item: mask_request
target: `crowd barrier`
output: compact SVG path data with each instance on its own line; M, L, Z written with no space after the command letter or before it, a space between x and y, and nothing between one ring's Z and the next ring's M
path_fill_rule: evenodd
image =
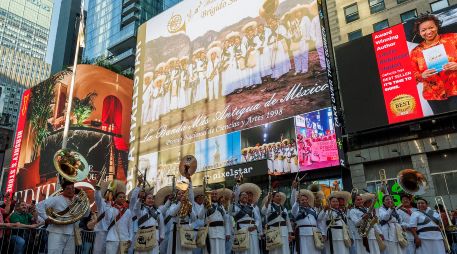
M43 254L47 253L48 235L46 228L43 227L34 229L22 228L10 228L0 227L0 239L1 243L0 248L0 253L28 254ZM93 245L95 237L95 232L89 231L81 230L82 245L76 247L76 254L93 254Z

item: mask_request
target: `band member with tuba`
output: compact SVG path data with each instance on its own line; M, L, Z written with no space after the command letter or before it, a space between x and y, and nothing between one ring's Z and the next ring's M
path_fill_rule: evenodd
M414 236L411 230L410 222L412 214L416 211L418 210L412 206L412 196L408 194L405 194L401 196L401 205L398 209L398 213L402 222L401 224L404 229L406 230L406 238L408 242L408 246L406 248L406 254L414 254L416 253L416 249L414 241Z
M402 248L400 244L401 241L407 239L403 239L401 224L402 222L400 217L393 203L392 197L389 195L385 195L382 200L383 202L383 206L379 208L379 214L381 229L384 237L386 248L382 253L389 254L401 254L406 252L405 248Z
M134 247L135 253L142 254L142 253L159 254L159 243L162 242L165 237L165 229L163 215L159 210L154 207L155 203L154 196L152 190L148 190L145 195L144 202L137 198L133 207L133 212L134 216L136 216L138 224L138 231L135 238ZM136 190L140 189L138 186Z
M104 223L108 225L107 231L106 244L106 254L115 253L125 253L127 252L133 237L132 214L128 207L126 200L125 187L121 181L114 180L116 185L116 190L114 194L114 201L112 206L106 207L105 214L103 218Z
M218 192L218 190L212 190L210 196L211 194L211 202L205 202L205 206L203 210L206 218L206 223L208 226L208 234L206 243L206 248L204 248L204 253L211 254L217 254L225 252L225 242L230 240L230 223L226 214L227 214L225 210L224 205L219 198L222 193Z
M351 245L351 241L348 230L347 225L347 219L346 215L340 208L340 203L338 198L342 198L345 200L349 200L350 196L348 197L345 192L335 191L329 196L328 201L330 205L328 209L323 211L323 216L319 217L321 225L322 232L326 240L325 247L325 252L328 254L349 254L349 248Z
M354 208L350 209L348 213L348 223L350 228L352 232L352 237L354 241L354 247L355 253L360 254L380 254L380 249L376 239L375 231L378 231L379 235L381 233L377 224L376 221L377 220L374 208L374 204L376 200L376 195L369 193L364 194L359 194L355 196Z
M411 216L410 221L411 231L414 236L415 245L417 254L446 253L445 246L443 240L443 235L440 231L440 215L435 211L428 207L428 201L423 198L419 197L416 198L418 210L413 212Z
M75 231L79 232L77 228L79 220L69 224L56 224L56 221L50 218L46 212L46 209L51 208L55 209L57 213L67 210L72 202L76 200L74 183L66 180L61 183L62 191L61 195L50 197L42 201L37 204L37 211L40 217L46 221L44 222L48 225L47 229L48 233L48 254L71 254L75 253ZM90 210L87 210L83 217L88 217Z
M295 180L292 184L292 192L291 199L294 203L293 204L291 213L295 220L296 226L295 232L296 254L303 254L307 253L312 254L320 254L323 246L319 245L319 242L315 242L314 235L321 232L318 226L318 214L314 208L314 195L311 191L303 189L299 191L297 190L298 184ZM321 241L320 244L324 244Z
M230 208L230 214L234 217L235 227L236 232L241 229L247 228L249 235L249 248L244 251L235 251L235 253L240 254L260 254L259 243L259 233L263 231L261 231L261 219L255 208L252 204L257 202L257 201L260 196L260 188L256 185L252 183L245 183L235 188L235 200L234 204ZM249 202L248 193L252 193L252 202L253 203Z
M278 228L280 231L280 235L281 239L279 239L282 243L281 247L268 250L270 254L290 254L289 242L292 238L292 229L287 209L283 206L286 200L286 196L283 192L276 192L269 193L262 203L262 213L266 218L265 224L267 229L274 227Z

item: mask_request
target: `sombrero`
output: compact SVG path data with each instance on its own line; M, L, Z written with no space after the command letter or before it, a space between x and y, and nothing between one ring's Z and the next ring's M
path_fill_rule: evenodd
M225 40L228 40L234 37L240 37L240 33L239 32L235 32L235 31L233 32L229 32L231 33L227 34L225 38L227 39Z
M221 41L213 41L213 42L209 44L208 49L210 49L214 47L221 47L222 44Z
M243 33L247 30L251 28L253 28L257 27L257 23L256 21L252 21L250 22L249 22L242 27L242 31Z
M228 208L228 204L229 205L232 198L233 192L232 190L225 188L220 188L222 189L217 189L218 197L218 199L223 196L224 198L224 204L223 202L224 207Z
M175 62L179 60L178 58L174 57L173 57L169 59L168 58L167 65L171 65L170 64Z
M261 194L261 190L260 187L255 184L251 183L244 183L239 186L240 193L245 192L251 192L253 195L253 202L256 203L257 203L259 199Z
M165 198L170 195L171 195L173 191L171 186L166 186L158 190L158 191L155 196L155 203L158 207L159 206L165 203Z
M376 197L376 195L372 193L364 193L359 196L361 196L364 203L370 200L374 200Z
M280 197L281 197L280 204L281 205L283 206L285 203L287 198L285 194L286 193L280 192L276 192L279 193ZM261 207L262 209L265 205L267 201L268 197L268 195L266 195L263 199L261 203Z
M305 195L308 199L308 203L310 207L314 207L314 202L315 198L314 193L306 189L301 189L299 193L300 197L301 195Z
M329 200L334 197L336 197L338 199L344 199L346 204L351 200L351 193L350 193L346 191L335 191L331 193L328 198Z
M160 68L164 68L166 65L166 63L162 62L158 64L155 69L156 71L160 69Z
M153 83L155 87L160 87L159 84L159 82L164 82L166 78L166 76L165 75L161 75L157 77L156 76L156 80L155 78Z
M204 187L198 186L200 187L195 187L193 188L194 196L196 197L202 195L204 195L205 194L203 188Z
M207 58L210 59L212 54L215 53L216 53L217 56L220 56L221 52L222 51L220 47L215 46L215 47L210 48L207 53Z
M293 13L294 13L305 10L306 8L306 6L299 4L296 5L296 6L289 10L291 11L288 12Z
M205 49L203 48L200 48L196 49L193 53L193 55L196 55L200 53L205 51Z

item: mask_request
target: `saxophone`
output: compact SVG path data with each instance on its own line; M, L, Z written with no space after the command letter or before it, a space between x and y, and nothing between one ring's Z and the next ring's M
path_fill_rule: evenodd
M358 230L359 235L363 238L367 237L369 233L369 232L378 221L378 218L374 216L372 216L374 210L374 206L377 201L377 196L374 196L376 197L372 199L372 203L367 213L367 214L371 215L366 219L363 219Z
M181 201L181 206L179 211L178 212L178 216L182 218L182 217L186 217L186 216L190 215L190 214L192 210L192 204L189 200L188 195L188 190L183 193L184 200Z

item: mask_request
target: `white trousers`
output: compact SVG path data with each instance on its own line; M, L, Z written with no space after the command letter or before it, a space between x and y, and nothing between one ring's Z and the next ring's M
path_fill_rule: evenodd
M380 254L380 251L379 246L376 239L368 239L368 243L370 252L367 252L365 247L363 244L363 240L361 239L355 239L354 242L355 253L360 254Z
M421 247L417 248L416 250L416 254L445 254L445 250L443 240L439 239L435 240L429 239L421 239Z
M94 242L94 246L93 253L96 254L101 254L106 253L106 236L107 232L105 231L97 231L96 234Z
M48 237L48 254L74 254L75 252L75 246L74 235L62 234L51 232L49 232Z
M299 254L320 254L322 251L318 249L316 249L313 236L311 235L300 235L299 238L300 248L300 252L298 253L298 250L295 250L295 253Z
M406 252L406 248L401 248L398 242L386 241L388 240L384 241L385 245L386 245L386 249L381 253L385 254L405 254ZM430 254L429 252L428 254Z
M225 253L226 247L225 245L226 243L225 239L217 238L211 238L209 239L210 243L210 252L208 253L206 246L203 249L203 253L207 254L220 253L222 254Z
M106 244L106 254L117 254L119 251L120 242L116 241L107 241Z

